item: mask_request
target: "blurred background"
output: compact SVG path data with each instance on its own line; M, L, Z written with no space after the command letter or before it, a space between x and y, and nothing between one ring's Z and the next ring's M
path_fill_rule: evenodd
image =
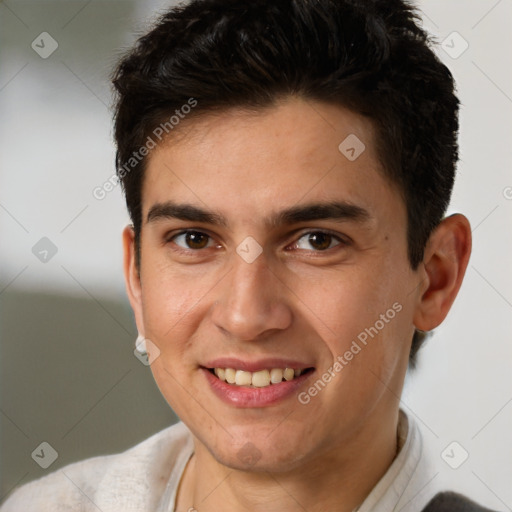
M120 452L178 420L156 388L149 368L133 355L136 329L125 293L122 273L121 230L129 221L119 186L98 200L92 193L114 174L109 75L120 54L173 2L158 0L87 0L43 1L4 0L0 2L0 377L1 502L15 487L74 461L95 455ZM509 265L512 248L512 67L510 63L512 4L511 0L424 0L416 3L423 13L424 26L439 40L438 54L455 75L462 104L459 171L450 212L465 212L473 226L474 250L463 286L451 313L420 353L418 368L408 376L401 406L419 422L427 450L438 455L438 472L458 490L498 510L512 510L512 335L512 272ZM44 441L50 444L59 456L48 469L40 468L31 455ZM469 456L456 470L442 456L455 440L457 457Z

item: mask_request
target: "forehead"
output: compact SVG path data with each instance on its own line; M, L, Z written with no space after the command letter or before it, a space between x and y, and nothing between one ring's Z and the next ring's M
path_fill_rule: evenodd
M269 217L269 213L303 203L344 201L359 205L371 213L380 210L381 215L388 209L403 210L399 193L394 185L386 179L376 151L374 128L370 120L339 106L296 98L290 98L272 107L256 111L233 109L187 121L161 145L154 149L149 158L143 185L143 219L152 205L170 200L192 204L223 213L229 219L230 209L248 222Z

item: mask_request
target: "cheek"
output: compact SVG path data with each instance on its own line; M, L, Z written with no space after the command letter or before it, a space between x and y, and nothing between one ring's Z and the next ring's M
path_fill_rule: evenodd
M362 374L370 370L377 375L389 376L403 358L407 350L407 342L412 335L411 324L412 314L407 291L408 275L406 261L390 258L371 265L355 265L327 274L320 280L309 277L303 278L297 295L301 297L306 307L311 324L322 339L329 352L329 359L324 364L329 364L339 356L346 356L351 367L361 367L361 378L368 377Z
M208 292L212 287L207 277L187 269L183 270L176 265L172 265L165 261L147 258L141 273L142 283L142 302L144 322L147 337L156 343L162 351L183 351L195 326L195 320L208 303Z
M310 312L311 321L333 349L343 349L348 341L354 338L367 327L371 325L379 318L379 314L385 312L393 303L389 287L380 281L378 272L368 271L368 268L357 268L353 266L326 273L322 276L316 275L308 277L303 276L297 289L297 295Z

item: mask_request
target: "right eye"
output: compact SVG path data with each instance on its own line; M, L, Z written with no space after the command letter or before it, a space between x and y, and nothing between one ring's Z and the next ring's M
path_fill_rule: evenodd
M173 236L170 240L182 249L194 251L211 247L215 246L213 239L205 233L198 231L191 230L187 230L177 234Z

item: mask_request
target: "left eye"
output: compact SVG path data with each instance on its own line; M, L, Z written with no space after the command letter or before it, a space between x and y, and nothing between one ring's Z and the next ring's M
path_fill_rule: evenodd
M320 251L324 251L341 244L342 240L335 236L325 232L311 232L304 235L296 242L295 247L299 249Z
M196 250L203 249L208 247L212 247L214 243L211 237L203 232L195 231L188 231L176 235L171 239L175 244L184 249L191 249Z

